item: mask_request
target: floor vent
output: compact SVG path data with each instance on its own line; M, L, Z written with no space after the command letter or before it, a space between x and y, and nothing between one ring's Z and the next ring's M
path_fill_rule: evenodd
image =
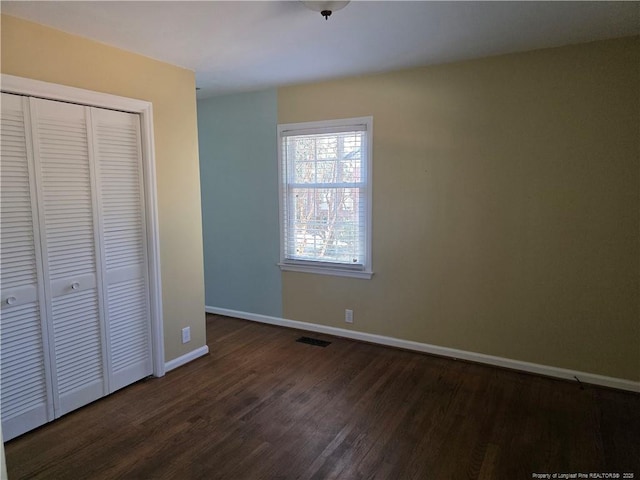
M316 346L325 347L326 347L331 344L331 342L303 336L296 340L296 342L298 342Z

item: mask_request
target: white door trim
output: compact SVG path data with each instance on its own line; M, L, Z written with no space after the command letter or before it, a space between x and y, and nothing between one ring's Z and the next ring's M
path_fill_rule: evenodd
M165 374L161 280L158 217L154 142L153 137L153 111L151 102L103 93L4 74L0 78L0 87L3 92L36 97L116 110L139 114L141 119L141 133L142 155L146 217L149 278L151 329L152 337L153 375L159 378Z

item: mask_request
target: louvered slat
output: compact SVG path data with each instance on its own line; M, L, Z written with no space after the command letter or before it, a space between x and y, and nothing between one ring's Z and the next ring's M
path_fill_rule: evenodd
M102 377L100 330L98 315L97 293L94 289L71 295L77 298L77 303L82 303L82 308L70 312L70 307L74 303L61 303L68 299L64 297L54 299L53 304L54 330L56 350L57 382L60 395L68 394L76 383L76 377L81 377L87 381L100 381Z
M142 263L144 259L142 236L142 206L140 192L140 165L138 131L135 123L137 116L110 112L98 115L94 112L96 118L97 154L100 174L103 221L105 229L105 262L108 270L129 264ZM134 235L129 238L119 237L113 234L126 230ZM117 208L113 202L119 202Z
M0 240L2 251L0 259L0 289L5 290L19 286L36 284L35 253L30 195L30 188L24 120L20 99L12 101L12 96L2 94L3 106L2 110L0 155L2 160L0 168L0 210L2 233ZM6 250L9 246L5 240L11 240L4 235L10 231L20 236L19 242L11 244L11 252Z
M61 105L54 102L39 101L38 107L37 130L43 194L45 199L44 204L44 216L46 225L49 273L51 280L63 279L72 275L95 273L95 251L93 233L93 207L92 203L88 145L84 107L69 105ZM82 233L83 236L67 237L61 238L60 229L71 229L75 234ZM84 255L72 256L60 254L63 248L87 253ZM60 163L63 158L64 164Z
M148 316L145 302L146 290L143 279L109 285L108 296L110 304L117 306L118 310L110 311L110 328L112 361L115 372L130 365L130 361L139 354L143 356L149 355L148 334ZM127 348L120 347L127 344Z

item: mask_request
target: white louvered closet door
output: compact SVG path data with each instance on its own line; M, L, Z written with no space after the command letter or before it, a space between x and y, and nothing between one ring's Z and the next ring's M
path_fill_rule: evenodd
M0 285L1 294L0 327L0 361L2 426L4 439L12 438L47 422L53 418L50 376L48 369L48 352L46 320L44 316L44 297L35 195L28 109L28 100L22 97L2 93L0 173Z
M2 296L0 308L0 360L2 424L4 439L10 439L152 374L150 296L140 123L138 115L67 103L12 95L2 93L0 245L0 283Z
M52 352L53 395L56 418L109 393L105 378L106 349L103 341L104 333L102 287L99 254L94 173L92 169L92 152L89 107L32 98L31 107L36 177L40 195L39 208L41 232L43 237L43 261L45 278L48 282L48 314L51 327L50 344Z
M105 312L109 358L109 379L110 391L114 391L151 374L152 370L149 294L148 289L145 219L144 215L143 176L141 160L140 123L138 115L95 108L91 110L98 183L103 258L105 285Z

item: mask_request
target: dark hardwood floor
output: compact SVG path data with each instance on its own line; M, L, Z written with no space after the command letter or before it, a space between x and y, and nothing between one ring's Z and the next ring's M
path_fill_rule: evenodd
M207 322L210 355L168 373L164 378L144 380L5 444L9 479L282 479L531 479L533 473L632 473L640 479L640 395L528 375L500 369L224 317L209 315ZM294 342L301 334L330 341L326 348Z

